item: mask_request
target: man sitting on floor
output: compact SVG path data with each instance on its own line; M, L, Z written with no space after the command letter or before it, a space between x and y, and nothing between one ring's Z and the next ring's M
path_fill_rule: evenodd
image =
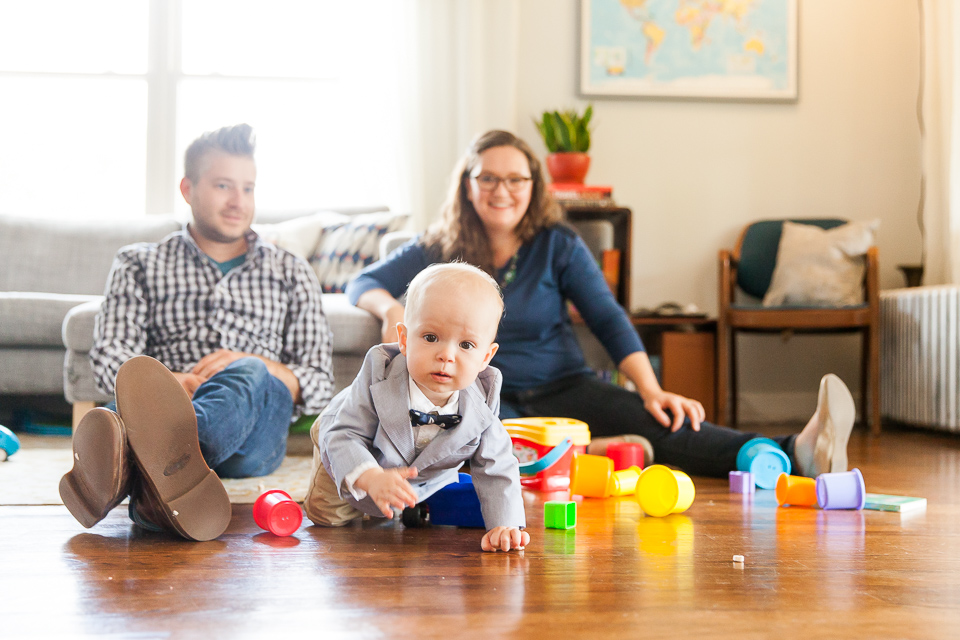
M61 480L60 493L68 509L86 528L94 525L129 494L131 519L143 528L174 531L189 539L206 540L219 536L230 522L230 502L218 477L262 476L273 472L284 459L290 420L301 412L320 413L333 394L331 335L321 307L320 285L307 262L262 241L250 228L254 213L254 142L250 125L242 124L203 134L187 148L181 193L192 209L192 222L158 243L141 243L122 248L114 261L97 321L91 359L100 389L115 394L116 402L86 414L74 433L74 468Z

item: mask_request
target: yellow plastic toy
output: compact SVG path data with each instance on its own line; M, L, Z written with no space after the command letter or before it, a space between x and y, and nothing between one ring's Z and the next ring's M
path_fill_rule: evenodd
M695 487L690 477L682 471L674 470L662 465L652 465L641 472L637 484L637 495L641 508L647 515L661 517L674 513L680 513L689 508L695 498Z

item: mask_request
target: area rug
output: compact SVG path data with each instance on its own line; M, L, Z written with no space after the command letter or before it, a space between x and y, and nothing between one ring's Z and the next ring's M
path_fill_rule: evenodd
M24 448L4 462L0 462L0 505L62 505L58 489L61 476L72 468L72 449L30 449ZM233 504L252 504L263 491L270 489L283 489L296 501L300 502L304 500L310 476L311 458L306 456L287 456L277 471L267 476L244 479L224 479L223 483Z

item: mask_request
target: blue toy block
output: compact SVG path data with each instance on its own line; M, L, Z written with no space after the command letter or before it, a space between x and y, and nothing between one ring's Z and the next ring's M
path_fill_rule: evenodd
M544 523L546 528L559 529L570 529L576 527L576 503L571 501L546 501L544 504Z
M479 500L470 474L458 473L459 481L442 488L415 507L404 510L402 520L406 527L421 527L428 524L475 528L485 528Z
M756 489L755 480L752 473L745 471L729 471L729 490L734 493L751 494L755 493Z

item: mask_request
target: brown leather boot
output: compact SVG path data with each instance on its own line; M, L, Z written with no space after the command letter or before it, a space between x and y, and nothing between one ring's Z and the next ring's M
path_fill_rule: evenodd
M64 504L70 512L84 527L89 528L100 521L129 494L131 481L131 459L124 423L115 412L102 408L95 408L87 413L81 420L73 436L72 444L74 461L73 468L62 477L59 486L59 491Z
M150 491L149 486L137 472L132 479L128 513L130 518L135 524L148 531L160 532L164 531L181 534L167 515L158 497Z
M176 532L190 540L205 541L218 537L228 526L232 515L229 498L218 476L207 466L199 447L196 415L190 398L174 376L161 362L146 356L137 356L124 363L119 369L116 381L116 395L118 412L123 421L135 463L141 474L148 502L152 499Z

